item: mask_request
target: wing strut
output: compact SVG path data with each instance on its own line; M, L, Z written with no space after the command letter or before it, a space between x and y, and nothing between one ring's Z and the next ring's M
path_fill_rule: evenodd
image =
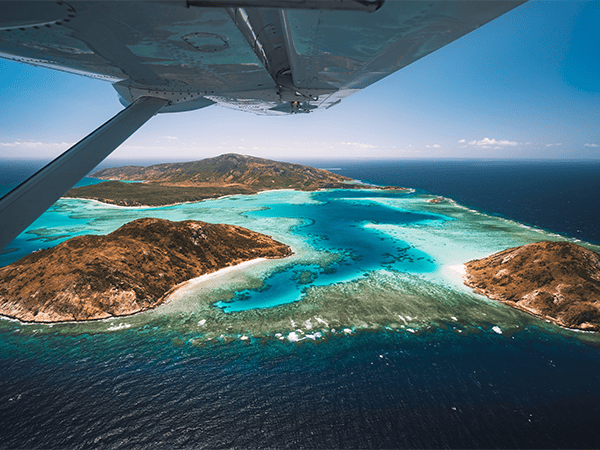
M73 186L86 175L164 106L169 102L165 99L150 97L141 97L93 132L73 146L0 199L0 250L5 247Z

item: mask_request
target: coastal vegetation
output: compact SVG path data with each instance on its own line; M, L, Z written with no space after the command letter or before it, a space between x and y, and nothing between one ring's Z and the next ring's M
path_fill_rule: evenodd
M162 219L146 218L132 221L106 236L77 236L51 248L33 253L10 265L0 269L0 314L27 322L54 322L92 320L134 314L160 305L175 286L190 279L257 258L281 258L292 254L290 247L267 236L238 226L191 221L173 222Z
M465 283L477 292L526 312L553 322L561 326L588 331L600 331L600 254L570 242L556 242L544 241L505 250L482 259L470 261L466 266Z
M114 205L134 207L138 206L161 206L178 203L194 202L228 195L243 194L255 194L255 190L242 186L171 186L153 182L143 183L129 183L114 180L92 185L78 187L70 190L64 197L91 199Z
M297 253L284 261L269 261L227 277L195 283L185 281L260 257L279 258L292 254L289 247L245 228L191 221L173 223L162 219L138 219L105 236L79 236L48 250L38 251L0 270L0 314L29 322L82 321L128 315L152 309L170 299L159 311L150 311L142 317L185 311L193 330L201 332L202 340L265 336L299 340L362 329L387 329L415 333L434 327L452 327L458 333L474 332L489 325L487 317L495 317L494 332L501 330L496 324L539 320L516 311L521 310L568 328L600 332L600 256L573 243L550 242L514 247L539 240L538 234L516 224L474 212L441 197L369 193L339 192L303 193L296 191L343 187L366 187L359 184L349 184L348 179L314 168L236 155L224 155L197 162L123 167L96 172L96 177L124 179L125 183L113 180L79 189L88 198L129 206L170 204L235 194L252 194L271 186L278 189L294 187L296 192L266 193L263 197L301 195L304 203L310 198L327 198L322 207L331 212L347 195L358 214L362 238L391 239L382 251L382 261L363 275L326 283L325 278L378 251L374 241L366 248L355 248L345 241L334 244L328 227L312 231L327 237L331 248L316 248L294 232L296 221L290 219L282 229L282 219L288 212L277 212L272 204L265 209L257 197L243 198L243 204L258 202L260 210L270 211L257 226L257 216L236 213L216 218L203 214L204 221L235 223L274 235L281 241L291 243ZM483 300L462 286L461 277L449 283L447 267L462 267L464 261L507 248L511 249L466 264L466 285L513 308ZM285 302L249 308L241 303L259 293L268 297L286 283L298 292ZM335 220L335 233L351 236L356 224ZM429 214L414 222L397 214ZM406 272L393 264L414 263ZM393 251L395 244L406 241L411 244ZM300 215L312 224L319 216ZM328 224L333 216L325 211L322 218ZM145 210L131 210L130 220ZM201 204L188 206L206 212ZM278 218L270 226L268 215ZM107 208L121 217L123 211ZM474 249L462 255L464 246ZM187 214L178 220L198 217ZM228 199L224 212L235 199ZM416 254L406 254L412 245ZM557 235L546 239L564 240ZM419 261L428 257L428 265Z
M227 154L192 162L159 164L146 167L140 166L126 166L101 170L92 174L91 177L110 181L71 189L64 197L93 199L106 203L124 206L160 206L177 203L191 202L237 194L252 194L266 190L291 189L309 191L330 188L364 188L364 185L358 184L351 179L325 170L298 164L287 163L237 154ZM139 183L125 183L117 180L128 181L139 181Z

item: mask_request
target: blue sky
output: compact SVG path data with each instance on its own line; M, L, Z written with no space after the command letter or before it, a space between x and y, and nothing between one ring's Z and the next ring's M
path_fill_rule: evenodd
M577 2L569 1L542 2L532 0L485 26L350 97L334 108L307 115L276 117L257 116L214 106L193 112L157 115L113 153L111 159L143 158L173 160L192 160L233 152L282 160L321 158L513 158L600 159L600 1ZM115 92L109 83L8 61L0 59L0 156L52 159L122 109Z

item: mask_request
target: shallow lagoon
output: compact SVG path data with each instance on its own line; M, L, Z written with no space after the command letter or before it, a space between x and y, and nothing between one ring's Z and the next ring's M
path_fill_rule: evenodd
M72 236L87 233L107 233L134 219L151 216L179 220L191 219L236 224L267 234L292 246L295 255L286 259L264 261L199 282L184 283L160 308L133 316L82 324L20 325L20 333L114 332L129 328L152 327L157 322L179 330L196 344L207 341L257 338L288 340L320 339L339 333L353 333L362 329L415 333L435 327L450 327L460 333L476 330L516 331L530 325L554 327L528 315L474 294L461 283L460 265L465 262L506 248L546 239L564 239L559 236L465 208L450 201L431 203L429 195L367 189L363 190L332 190L319 192L271 191L252 196L233 196L209 201L157 208L121 208L83 200L61 200L14 243L22 249L2 256L7 261L34 246L54 245Z
M53 245L71 236L87 233L107 233L132 220L149 216L180 220L192 219L241 225L269 235L294 247L293 257L259 262L202 281L186 283L160 308L133 316L93 322L43 325L0 320L0 417L3 423L2 442L9 447L138 448L150 446L193 447L363 448L426 447L582 447L597 441L599 356L597 335L566 330L475 294L463 285L457 265L505 248L559 236L470 210L454 203L428 203L432 196L373 190L351 191L334 190L315 193L278 191L161 208L120 208L82 200L61 200L14 243L21 249L1 256L4 263L35 246Z

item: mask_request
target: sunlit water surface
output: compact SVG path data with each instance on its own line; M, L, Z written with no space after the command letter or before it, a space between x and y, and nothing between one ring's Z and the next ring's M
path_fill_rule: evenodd
M0 257L3 266L33 251L81 234L105 234L134 219L148 217L236 224L264 233L292 246L295 253L291 258L259 262L205 281L187 283L159 308L135 316L78 324L24 324L10 320L0 320L0 446L8 448L134 448L150 447L237 448L550 447L582 447L598 445L600 365L599 341L594 334L565 330L470 292L461 282L460 264L509 247L561 236L474 211L451 202L432 204L431 195L371 190L334 190L315 193L278 191L161 208L120 208L82 200L61 200L30 227Z

